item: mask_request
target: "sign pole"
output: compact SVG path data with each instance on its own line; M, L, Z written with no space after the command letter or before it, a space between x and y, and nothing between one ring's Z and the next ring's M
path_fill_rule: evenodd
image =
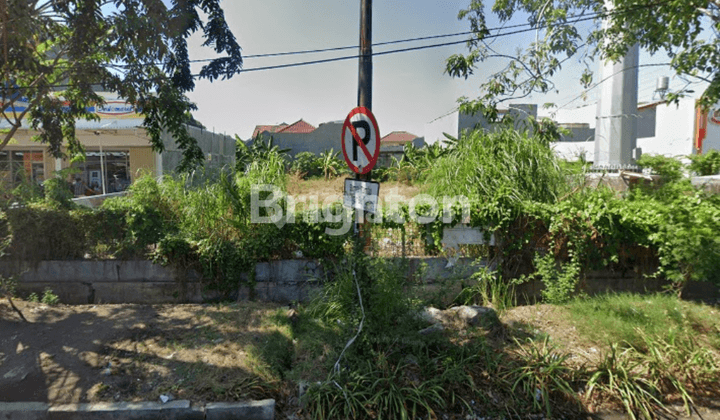
M367 108L372 110L372 73L373 69L372 62L372 0L361 0L360 21L360 46L359 69L358 100L358 106Z
M361 0L360 15L360 45L359 68L358 91L358 106L372 110L372 73L373 69L372 62L372 0ZM358 226L356 230L360 236L359 239L363 250L369 248L371 240L370 226L363 211L363 221L362 226ZM371 181L371 173L370 171L363 175L357 174L356 179L360 180ZM380 141L379 137L376 141Z

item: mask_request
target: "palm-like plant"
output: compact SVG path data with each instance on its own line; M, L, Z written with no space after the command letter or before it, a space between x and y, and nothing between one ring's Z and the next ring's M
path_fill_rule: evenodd
M247 146L236 134L236 170L239 172L245 172L250 165L256 162L284 162L288 159L288 152L292 149L283 149L276 145L272 136L266 138L261 135L254 140L251 146Z
M325 179L329 179L331 174L336 176L339 172L340 162L338 158L339 152L335 152L333 148L330 149L323 152L319 155L320 166L323 171Z

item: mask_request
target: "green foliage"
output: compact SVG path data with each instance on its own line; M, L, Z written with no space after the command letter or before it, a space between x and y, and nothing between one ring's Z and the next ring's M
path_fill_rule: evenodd
M543 285L542 296L544 302L552 304L558 304L566 302L576 293L576 289L581 273L579 262L577 258L571 257L570 261L558 267L558 263L552 254L547 254L543 256L535 256L534 265L536 272L530 277L542 280Z
M53 291L49 288L45 288L41 301L44 305L45 304L53 306L59 304L59 297L53 293Z
M350 372L344 386L337 385L337 381L328 381L317 387L310 388L308 395L308 407L314 419L357 418L400 419L406 420L418 418L421 414L436 415L432 407L444 407L443 390L436 380L419 383L408 380L406 374L410 366L406 364L393 364L380 354L372 361L368 361L356 370Z
M570 385L570 375L571 371L565 363L570 355L556 352L555 348L549 344L549 340L546 336L540 344L528 339L528 346L522 347L521 364L511 372L514 379L512 391L524 394L527 400L532 402L532 410L544 410L546 418L552 418L553 406L559 400L567 399L576 402L576 396Z
M252 165L259 165L266 168L269 171L284 171L289 158L288 153L291 149L282 149L274 143L274 139L272 136L268 137L260 135L252 141L252 145L248 146L236 135L236 172L241 173L246 173L250 171L257 171L259 168L251 168Z
M624 293L595 296L591 298L575 299L568 303L567 307L582 334L596 342L615 342L626 343L641 350L646 348L646 340L640 332L663 341L684 341L706 330L720 330L720 323L708 307L680 300L676 296L665 294L646 295Z
M688 157L691 162L688 167L689 170L700 176L706 176L720 174L720 151L715 150L713 149L704 154L694 155L689 155Z
M56 176L46 180L43 184L44 190L44 198L48 205L63 208L69 208L73 207L72 199L73 197L73 193L69 187L68 183L60 176Z
M395 334L407 335L407 325L401 326L405 322L410 322L407 318L414 304L404 291L409 282L404 274L402 261L387 261L380 259L372 259L356 253L339 264L333 269L334 279L325 285L323 293L314 300L308 311L326 322L335 322L339 321L345 325L354 325L364 317L364 337L375 339L382 337L389 339ZM360 305L360 295L364 306Z
M416 147L410 142L405 144L403 151L403 156L398 160L393 155L393 165L391 166L389 175L400 182L404 182L408 184L425 181L431 169L436 162L450 150L454 147L450 142L446 148L441 143L436 143L420 148Z
M634 0L614 0L612 12L608 12L603 0L588 0L549 2L530 0L495 0L492 4L492 11L502 23L526 19L530 27L536 28L535 40L511 53L499 53L487 39L495 34L488 29L485 3L481 0L472 0L466 8L460 11L458 17L467 20L473 33L468 41L468 54L455 54L447 59L446 72L453 77L469 78L481 64L490 59L504 58L508 64L488 77L480 85L478 99L460 98L462 111L483 111L487 114L497 113L496 105L502 101L527 97L535 92L546 93L559 89L552 79L568 60L580 60L586 68L578 77L581 86L586 89L593 88L591 67L595 60L616 60L637 44L644 50L654 53L664 50L671 58L670 66L679 74L709 83L701 98L703 106L713 106L720 98L720 80L715 71L720 65L720 39L713 33L720 28L720 15L716 2L701 1L671 0L659 4L638 2ZM679 92L673 92L667 97L671 102L686 92L687 86ZM578 21L593 20L590 30L584 31ZM610 13L611 17L609 25L600 25L600 21Z
M675 182L679 180L683 177L683 164L677 159L660 155L643 155L637 162L638 165L643 168L650 168L655 174L660 175L665 182Z
M475 284L463 289L460 293L454 300L455 302L463 305L476 304L490 306L499 312L506 310L515 306L516 300L513 284L504 280L497 272L489 270L486 266L481 268L470 276L470 280L475 281Z
M81 228L80 220L66 210L46 206L41 203L33 203L24 207L7 209L6 214L9 232L12 238L8 253L10 258L27 261L83 259L86 250L86 238Z
M113 8L104 8L101 1L93 0L70 5L66 2L23 2L8 8L5 20L13 23L13 29L4 36L5 55L1 60L0 77L7 82L0 109L6 110L22 98L28 103L26 109L4 114L10 119L10 130L2 136L9 140L23 123L39 131L38 140L47 144L54 157L62 157L65 145L70 155L81 155L84 151L75 134L75 123L79 118L98 119L97 115L89 112L88 108L104 104L104 100L94 90L94 86L102 86L142 110L145 117L144 124L153 145L159 152L165 148L160 137L164 129L171 134L184 156L179 168L185 171L203 163L203 155L195 139L188 134L186 124L193 122L190 112L196 108L184 94L196 87L186 40L198 31L202 32L203 44L224 57L211 60L200 69L199 78L211 80L232 77L242 66L241 50L229 28L218 1L180 2L169 6L159 0L138 2L124 0L116 1ZM125 66L122 72L112 70L107 63L121 63ZM57 95L57 86L63 86L62 98ZM162 62L163 66L147 66L154 62Z
M620 401L632 419L636 419L638 415L642 418L648 420L655 418L652 414L657 407L662 407L661 392L657 385L643 375L640 370L643 359L636 357L635 351L632 347L622 350L617 343L613 343L598 366L593 370L587 383L586 395L592 397L594 392L598 391L607 394Z
M329 150L327 150L321 153L319 157L319 167L322 169L325 179L329 179L334 176L338 175L342 169L342 168L346 166L344 161L340 159L339 160L338 156L340 152L335 152L332 148Z
M323 173L316 155L312 152L301 152L295 155L289 171L301 174L303 179L308 179L308 178L321 176Z
M437 161L429 172L427 181L429 193L437 197L463 195L469 198L472 202L485 203L493 207L500 204L499 212L517 214L523 202L532 201L547 203L555 202L563 191L564 177L556 157L543 139L512 130L504 130L494 133L487 133L481 130L476 130L468 133L459 140L455 148Z
M35 303L38 303L40 300L37 294L33 292L27 297L27 301Z
M123 215L125 230L123 241L124 253L145 255L148 246L156 243L166 234L171 234L177 230L177 221L174 216L171 205L163 196L161 186L157 181L150 176L145 176L136 180L128 189L129 195L124 197L109 199L103 202L102 209L111 213Z

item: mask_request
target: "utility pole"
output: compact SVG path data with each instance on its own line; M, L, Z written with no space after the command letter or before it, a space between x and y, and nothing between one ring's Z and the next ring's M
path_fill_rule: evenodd
M358 106L365 107L372 110L372 73L373 69L372 62L372 0L361 0L360 21L360 41L359 74L358 97Z
M360 9L360 37L359 41L360 49L358 83L358 106L366 108L372 111L372 73L373 69L372 62L372 0L361 0ZM360 242L365 250L370 247L371 241L371 233L370 226L363 211L363 222L359 229ZM371 170L363 175L357 174L356 179L367 181L371 181Z

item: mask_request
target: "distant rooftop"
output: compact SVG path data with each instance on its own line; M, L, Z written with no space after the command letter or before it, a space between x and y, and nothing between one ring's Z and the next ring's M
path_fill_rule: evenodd
M254 130L252 138L255 138L259 135L264 132L275 133L309 133L313 132L317 128L301 119L291 124L283 123L276 125L257 125Z
M411 133L404 131L395 131L388 134L381 139L381 143L393 143L402 144L413 141L417 136Z

